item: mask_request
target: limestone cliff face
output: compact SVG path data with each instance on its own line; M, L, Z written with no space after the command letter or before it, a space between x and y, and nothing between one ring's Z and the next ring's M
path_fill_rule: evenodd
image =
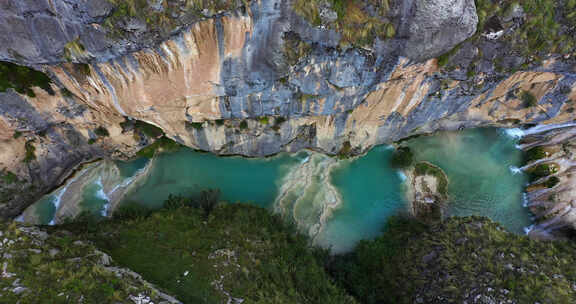
M159 127L172 139L188 146L217 153L262 156L308 148L328 153L361 153L374 145L394 141L414 134L476 126L511 126L523 123L551 123L574 120L570 105L576 98L574 62L553 57L535 70L501 73L485 69L474 75L463 76L462 69L445 71L432 58L451 49L476 31L477 18L473 0L420 1L394 1L388 17L397 29L396 37L384 40L378 39L366 48L339 47L340 33L323 27L313 26L294 12L291 1L253 0L248 7L234 6L227 12L205 14L191 18L182 7L170 12L171 19L160 28L148 23L142 24L134 17L122 18L123 35L117 37L106 22L115 16L113 7L107 1L13 1L0 5L0 16L6 16L0 27L0 58L41 69L53 77L55 96L35 88L36 98L22 96L14 92L0 93L0 167L19 176L21 184L2 186L7 201L1 207L0 214L10 217L16 215L35 197L60 183L79 163L102 157L128 158L149 141L123 125L126 120L141 120ZM461 63L480 53L484 46L466 43L454 57ZM538 104L527 106L522 98L527 92L535 97ZM103 126L108 130L109 136L99 136L95 130ZM24 161L31 145L36 159ZM21 24L17 32L11 24ZM13 52L24 48L29 53Z
M576 180L574 173L576 166L575 148L576 123L566 123L552 127L540 126L527 130L520 147L527 151L527 157L526 164L520 169L526 172L530 177L530 182L526 189L526 204L535 216L535 224L529 232L531 236L539 238L548 238L559 235L567 228L576 230L576 211L574 207L574 203Z

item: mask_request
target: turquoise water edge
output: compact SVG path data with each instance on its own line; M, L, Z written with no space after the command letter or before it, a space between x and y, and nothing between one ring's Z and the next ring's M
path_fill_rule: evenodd
M314 238L316 243L337 253L349 251L359 240L376 238L390 216L407 211L403 194L403 175L389 165L393 150L390 146L377 146L361 157L343 160L338 160L306 151L293 154L284 153L268 158L221 157L184 148L176 152L161 154L154 159L145 178L125 194L120 204L138 204L157 209L169 195L193 195L207 189L220 189L222 200L232 203L241 202L254 204L274 211L279 197L286 197L283 189L289 188L290 199L298 201L291 213L319 211L328 204L330 189L336 189L339 206L329 213L324 224L313 223L317 218L294 215L299 227L322 227ZM441 167L449 177L449 198L447 214L457 216L477 215L486 216L500 223L509 230L516 233L523 233L523 229L531 223L529 211L522 206L523 187L526 182L525 175L510 169L521 165L522 152L516 148L517 139L501 129L474 129L457 132L446 132L414 138L402 143L413 150L415 159L429 161ZM108 201L103 189L101 177L83 187L82 200L79 204L81 209L105 215ZM33 206L40 224L51 224L60 204L58 197L59 191L46 195ZM122 178L128 180L148 164L148 159L138 159L133 161L115 163ZM300 170L306 174L328 173L330 177L324 180L311 176L314 186L307 183L285 186L293 181L288 180L294 170ZM305 171L315 166L323 166L309 172Z

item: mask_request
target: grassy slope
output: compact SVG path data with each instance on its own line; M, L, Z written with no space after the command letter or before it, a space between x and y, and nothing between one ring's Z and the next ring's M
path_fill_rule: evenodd
M511 299L518 303L575 303L576 293L572 286L576 281L576 269L572 266L576 263L575 246L572 242L550 242L536 241L504 231L499 225L484 218L470 217L466 218L452 218L441 224L431 227L412 221L401 219L392 220L385 234L375 240L361 242L354 253L337 258L331 265L331 270L338 281L363 303L411 303L419 298L426 303L463 303L466 299L470 304L474 298L493 299L498 303Z
M15 224L8 225L0 223L0 256L2 256L2 273L0 277L0 303L38 304L43 303L134 303L129 296L148 295L153 302L161 300L142 282L128 275L117 274L108 267L116 265L105 262L105 257L90 244L78 240L76 236L69 232L59 231L49 235L36 228L21 227Z
M269 214L267 210L245 205L223 205L216 207L207 217L204 209L181 206L162 210L149 215L100 224L97 231L87 234L97 245L110 254L117 262L143 275L145 279L160 286L169 293L175 295L185 303L225 303L229 296L245 299L246 303L351 303L355 302L332 283L316 256L323 254L309 248L307 239L296 234L277 217Z

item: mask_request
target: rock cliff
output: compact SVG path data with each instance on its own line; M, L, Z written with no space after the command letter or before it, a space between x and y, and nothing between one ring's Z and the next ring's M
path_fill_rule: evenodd
M156 1L10 0L0 5L0 59L41 70L51 77L50 90L32 87L33 94L25 94L9 89L0 95L0 167L6 180L14 174L18 180L0 185L3 196L0 215L13 218L34 199L62 182L78 164L98 158L127 158L154 139L133 127L135 121L142 121L161 128L166 136L184 145L221 154L260 156L308 148L331 154L362 153L374 145L394 141L415 134L479 126L515 126L525 123L558 123L574 120L572 103L576 100L574 60L569 51L560 56L553 52L534 58L519 53L516 41L530 12L495 12L491 22L486 22L486 13L471 0L356 1L346 8L354 14L356 24L368 25L373 18L386 21L386 35L377 35L366 41L350 41L349 30L330 20L344 16L332 2L310 1L324 18L316 21L298 9L299 1L209 1L201 5L191 1Z

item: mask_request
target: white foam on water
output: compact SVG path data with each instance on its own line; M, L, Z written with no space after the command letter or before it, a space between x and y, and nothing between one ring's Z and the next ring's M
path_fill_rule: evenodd
M146 170L148 165L138 170L133 175L123 180L122 183L117 184L110 192L110 194L112 194L120 188L126 187L129 185L139 176Z
M529 206L529 202L527 198L527 194L528 193L524 192L522 194L522 205L525 209L526 208Z
M538 125L529 129L523 131L524 135L530 135L545 132L551 130L568 127L576 126L576 122L568 122L566 123L558 124Z
M535 226L533 223L532 225L525 227L524 226L524 231L527 236L534 228Z
M102 211L101 209L101 215L103 216L107 216L110 203L110 199L108 195L105 192L103 187L102 178L100 175L96 183L99 187L99 189L96 193L96 196L101 199L106 201L108 203L104 204Z
M398 172L397 170L397 173L403 183L404 182L407 180L407 176L406 175L403 171L399 170Z
M509 166L509 168L510 172L514 175L521 174L523 172L522 169L515 166Z
M519 128L507 128L509 129L504 129L504 133L508 136L515 139L519 139L525 136L525 131Z

